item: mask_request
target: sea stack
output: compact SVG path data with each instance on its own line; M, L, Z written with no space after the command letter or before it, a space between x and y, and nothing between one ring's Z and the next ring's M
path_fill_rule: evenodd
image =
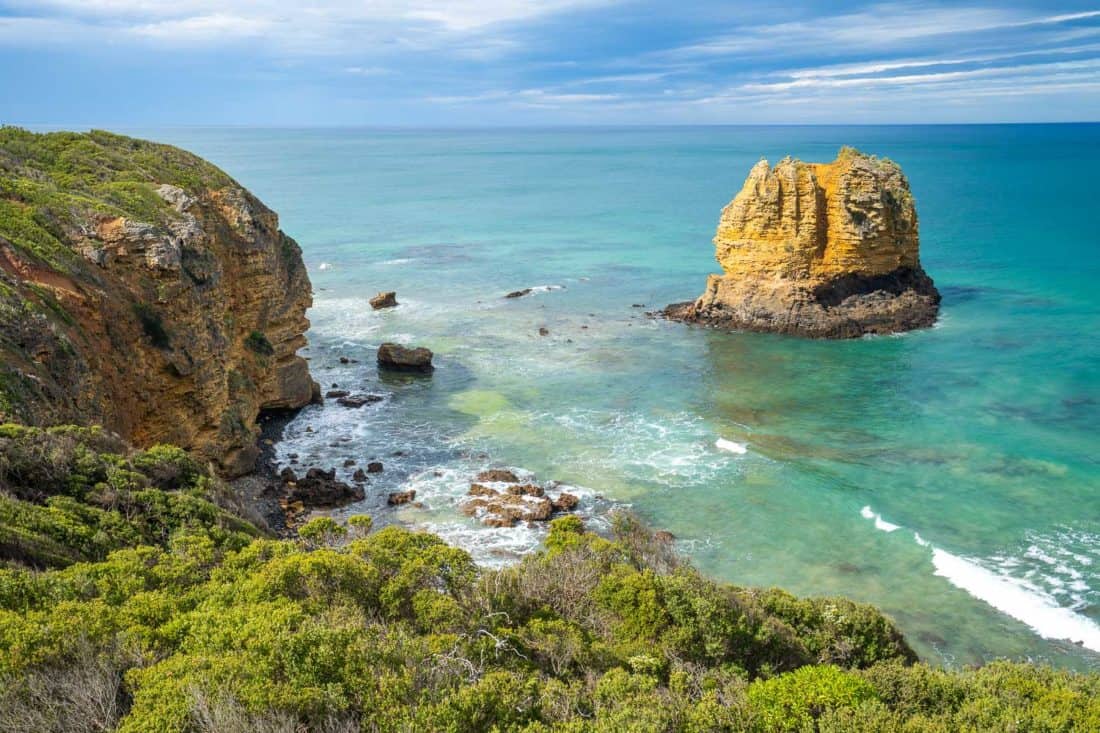
M908 182L897 163L844 147L832 163L817 164L786 158L773 167L763 159L752 169L741 191L722 212L714 242L717 259L725 274L709 276L705 292L696 301L669 305L664 312L668 318L728 329L773 332L819 338L851 338L869 334L885 334L932 326L937 316L941 296L920 264L917 214Z

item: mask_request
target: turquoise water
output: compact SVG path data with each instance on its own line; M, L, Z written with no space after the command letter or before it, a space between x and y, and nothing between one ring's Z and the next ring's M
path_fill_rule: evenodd
M423 131L202 129L140 130L140 134L188 147L225 168L281 214L283 228L301 243L316 291L308 356L321 383L384 393L387 401L361 410L309 407L293 422L279 451L324 466L379 456L388 470L370 485L364 508L381 518L429 528L468 548L484 563L505 562L538 544L540 530L484 528L456 512L471 475L485 464L504 464L566 483L582 496L582 513L598 526L615 506L629 505L654 526L670 530L702 570L732 582L781 586L799 594L841 594L878 604L896 618L923 656L957 666L1000 657L1039 659L1073 667L1100 666L1100 212L1090 177L1100 166L1100 126L766 127L488 131ZM829 161L843 143L895 159L907 173L918 202L924 264L945 297L937 327L899 337L826 343L755 334L727 334L649 320L642 310L696 297L715 265L710 241L719 213L759 157ZM372 352L384 339L426 345L436 351L438 370L432 380L379 379ZM415 487L425 507L389 512L383 497L398 486ZM384 288L398 291L399 309L372 313L365 299ZM531 297L505 301L504 292L541 285ZM719 437L744 446L744 454L717 449Z

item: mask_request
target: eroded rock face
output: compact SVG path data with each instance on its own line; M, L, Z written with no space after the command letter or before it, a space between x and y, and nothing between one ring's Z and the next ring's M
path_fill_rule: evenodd
M310 402L315 386L299 350L304 345L311 288L298 245L278 228L278 216L221 171L183 150L99 132L39 134L7 130L0 137L0 176L33 191L32 203L14 203L0 191L0 203L32 223L0 219L0 418L36 424L66 422L102 424L140 446L164 441L186 447L232 476L252 470L257 454L257 417L263 409L294 409ZM100 173L84 179L54 175L50 156L39 152L60 150ZM39 231L32 228L35 221L49 222Z
M917 213L907 179L896 164L845 147L831 164L811 164L788 158L772 167L765 160L754 166L740 192L722 213L714 243L724 274L709 276L705 293L694 302L671 305L664 312L670 318L732 329L779 332L813 337L848 338L870 333L889 333L933 325L938 312L939 295L920 263Z

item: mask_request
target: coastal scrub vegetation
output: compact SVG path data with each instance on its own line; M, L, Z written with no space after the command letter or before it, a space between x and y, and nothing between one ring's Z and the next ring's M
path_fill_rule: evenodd
M14 246L32 254L60 272L70 272L75 254L66 243L65 230L76 229L92 214L125 216L139 221L154 222L170 219L174 213L154 190L159 182L172 181L186 190L227 186L232 180L214 166L177 148L96 130L86 133L58 132L38 134L12 125L0 127L0 230Z
M65 427L46 430L4 424L0 429L0 725L3 731L121 731L127 733L233 731L523 731L527 733L609 731L1087 731L1100 730L1100 677L1002 661L977 670L947 671L921 664L891 621L871 607L839 598L797 598L784 592L736 587L706 579L630 515L618 515L609 536L597 536L572 515L553 522L544 550L502 570L477 568L467 553L430 534L389 526L374 531L369 517L355 517L345 526L325 516L308 522L294 539L274 539L249 522L220 483L179 449L163 445L139 452L101 430Z
M248 349L257 354L263 356L271 356L275 353L274 348L265 334L259 331L253 331L245 338L245 344Z

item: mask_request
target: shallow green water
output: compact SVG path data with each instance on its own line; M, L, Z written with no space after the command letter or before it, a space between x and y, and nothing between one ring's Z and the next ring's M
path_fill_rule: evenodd
M322 383L385 393L387 401L361 410L307 408L291 426L280 453L324 466L381 456L388 470L370 485L364 509L440 532L487 562L505 561L539 542L538 530L482 528L455 511L473 472L489 463L513 466L578 487L584 514L597 524L613 506L629 505L655 526L670 530L703 570L738 583L779 585L801 594L841 594L876 603L897 618L922 655L949 664L1029 657L1077 667L1100 666L1100 239L1100 211L1087 178L1100 167L1100 126L1016 126L1004 127L728 128L540 131L410 132L351 130L142 130L140 134L183 145L223 166L281 214L284 229L301 242L316 290L309 356ZM897 160L910 177L921 221L923 262L945 297L938 327L900 337L825 343L754 334L726 334L647 320L642 310L696 297L715 265L710 241L718 214L759 156L830 160L842 143ZM438 371L430 381L378 378L372 351L384 339L427 345L437 352ZM398 485L415 487L427 507L386 514L384 496ZM400 308L375 314L365 300L381 289L397 289ZM508 290L553 285L518 301L501 298ZM717 449L718 437L744 445L744 455ZM362 361L340 366L340 354Z

